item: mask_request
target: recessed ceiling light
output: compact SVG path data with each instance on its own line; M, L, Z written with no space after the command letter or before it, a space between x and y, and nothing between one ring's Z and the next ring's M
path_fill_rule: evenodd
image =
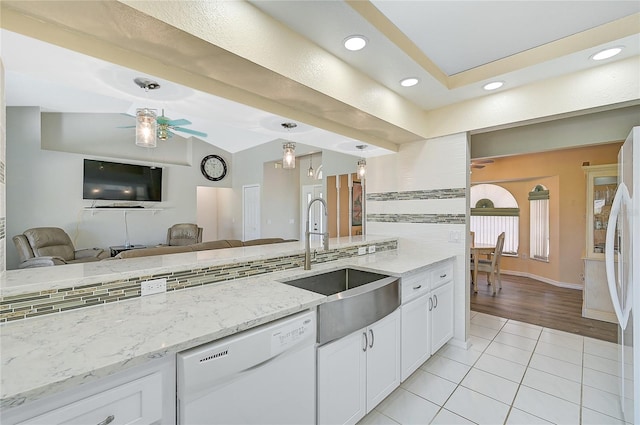
M367 42L367 38L361 35L353 35L348 37L344 41L344 45L347 50L353 51L357 51L362 49L366 46Z
M609 48L601 51L595 54L590 58L597 61L601 60L604 60L612 57L618 54L622 51L622 47L615 47L613 48Z
M415 77L408 77L410 78L406 78L400 81L401 86L405 87L409 87L414 86L419 83L419 79Z
M504 82L500 81L494 81L496 82L491 82L484 85L483 88L483 89L488 91L495 90L503 86L504 84Z

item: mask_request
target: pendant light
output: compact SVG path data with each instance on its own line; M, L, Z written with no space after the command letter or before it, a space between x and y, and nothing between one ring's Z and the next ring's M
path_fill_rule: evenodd
M366 159L362 158L358 160L357 165L357 173L360 178L364 178L366 171ZM362 151L362 150L366 149L368 145L357 145L356 148Z
M287 142L283 144L283 159L282 163L284 169L295 169L295 143L291 142ZM297 124L292 122L285 122L280 125L288 131L293 128L297 127Z
M308 177L314 178L314 170L312 164L313 153L312 155L311 153L310 160L310 165L307 173Z
M136 110L136 129L135 144L140 147L155 148L157 145L157 116L155 110L148 108L140 108ZM154 81L142 77L134 78L134 83L144 90L146 94L149 90L155 90L160 88L160 84Z
M283 161L282 161L284 169L295 169L295 143L289 142L283 144Z
M147 108L142 108L136 110L136 129L135 144L140 147L155 148L157 145L156 137L157 125L156 113L152 110Z

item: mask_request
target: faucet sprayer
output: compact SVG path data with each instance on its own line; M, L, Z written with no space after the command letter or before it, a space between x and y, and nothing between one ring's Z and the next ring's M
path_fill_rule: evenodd
M310 235L313 234L318 235L322 235L323 239L323 248L325 251L329 249L329 236L328 232L310 232L310 222L309 217L312 204L316 201L319 201L324 207L325 226L322 228L326 229L327 225L327 208L326 201L321 198L314 198L309 202L307 210L307 216L305 228L305 257L304 270L311 270L310 253Z

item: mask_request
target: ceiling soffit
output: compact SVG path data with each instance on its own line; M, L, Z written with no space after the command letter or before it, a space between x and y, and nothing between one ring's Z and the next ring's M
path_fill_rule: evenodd
M498 76L526 68L536 64L559 58L565 55L617 40L637 34L640 20L640 13L636 13L546 44L504 57L462 72L448 75L387 17L370 2L365 0L345 0L349 5L365 19L373 25L400 49L449 90L480 82Z
M78 2L35 1L31 2L2 1L1 24L3 28L51 43L116 64L154 75L199 90L283 116L394 151L398 144L424 139L412 131L406 130L404 125L397 125L277 73L119 2L104 1L82 2L82 7L78 7Z

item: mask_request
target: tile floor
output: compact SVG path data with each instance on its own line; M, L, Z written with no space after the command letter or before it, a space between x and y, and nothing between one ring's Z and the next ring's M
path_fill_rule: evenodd
M447 344L427 361L397 389L362 420L358 425L389 424L562 424L583 424L588 425L624 424L618 401L618 373L617 347L612 343L471 311L470 341L472 346L467 350ZM633 400L630 395L624 409L631 413Z

